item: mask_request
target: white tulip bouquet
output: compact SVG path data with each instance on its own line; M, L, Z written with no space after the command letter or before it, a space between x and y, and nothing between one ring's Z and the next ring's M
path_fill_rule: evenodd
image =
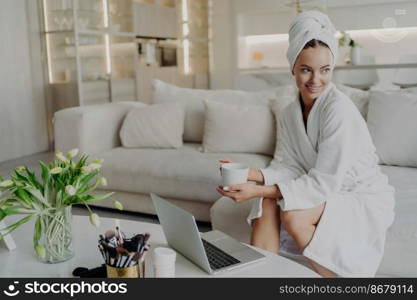
M91 194L99 185L107 186L107 180L99 175L103 160L99 159L87 164L88 157L84 155L77 161L72 160L78 155L78 149L73 149L65 155L61 152L56 153L56 159L48 165L40 161L41 180L25 166L17 167L11 178L6 180L0 177L0 221L11 215L26 215L17 222L4 228L0 229L0 237L11 232L21 225L35 218L35 227L33 239L34 248L37 255L42 261L52 263L67 260L73 256L71 222L71 206L77 204L82 204L86 206L90 214L90 222L98 228L100 220L98 215L92 212L88 204L110 197L114 193L98 194ZM120 202L115 201L114 206L122 211L123 207Z

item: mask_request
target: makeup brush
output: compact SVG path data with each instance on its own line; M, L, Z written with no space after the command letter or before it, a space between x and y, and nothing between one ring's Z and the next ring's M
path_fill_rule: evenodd
M145 233L144 236L142 243L138 251L141 252L143 251L143 249L146 245L147 240L150 238L150 234L149 233Z
M136 252L131 252L125 262L123 266L124 267L130 266L129 265L132 260L135 253Z
M145 237L143 235L139 235L136 241L137 241L137 250L135 251L140 252L141 249L144 242Z
M117 247L116 250L117 253L121 255L129 255L129 251L124 248L120 247Z
M115 231L111 230L107 230L105 233L105 237L108 239L110 239L114 236L116 235Z
M137 242L132 240L124 240L123 247L125 249L130 252L135 252L137 249Z
M106 263L107 261L106 260L106 256L104 252L104 249L102 245L98 245L99 250L102 255L103 258Z
M109 230L107 231L106 231L105 235L106 239L109 243L113 244L114 248L115 247L119 246L117 244L117 238L116 234L113 230Z
M136 252L133 256L132 258L129 266L133 266L138 263L138 260L140 256L140 253L138 252Z
M138 234L134 236L131 238L132 241L136 241L136 243L139 239L144 238L144 235L142 234Z
M116 248L112 247L107 247L107 250L109 254L110 260L110 265L113 266L114 266L115 260L117 256L117 253Z

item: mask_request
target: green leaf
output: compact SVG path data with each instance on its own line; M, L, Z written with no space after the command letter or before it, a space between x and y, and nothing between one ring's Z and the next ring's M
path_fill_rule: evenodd
M82 187L95 177L95 176L99 173L95 171L87 175L83 178L81 179L79 185L80 183L80 187Z
M27 167L26 170L27 174L28 172L28 178L33 185L38 189L42 191L43 191L43 187L39 181L37 179L33 171L32 173Z
M35 224L35 228L33 240L33 244L36 245L37 245L41 237L42 229L42 225L40 217L37 217L36 223Z
M26 188L27 191L37 199L43 204L48 207L50 206L50 205L43 196L41 192L39 190L32 188Z
M7 216L15 214L20 214L20 211L16 209L0 209L0 218L2 219Z
M85 165L88 158L88 156L87 155L83 155L78 162L75 168L77 169L81 169L81 167L83 167Z
M39 162L41 169L41 176L43 181L43 185L44 189L43 190L43 194L47 202L50 202L49 196L50 192L52 189L52 182L51 178L52 178L47 165L46 165L41 161Z
M25 190L21 188L17 188L16 192L15 193L16 197L17 197L25 202L29 205L32 205L33 203L33 202L30 197Z
M109 197L113 195L115 193L113 192L110 193L98 195L88 195L78 198L81 201L73 202L73 204L78 204L95 202L100 201Z
M0 200L0 208L4 209L9 208L13 206L21 206L27 209L32 209L33 207L29 205L24 201L18 198L11 195L8 195L8 196Z
M28 210L16 208L9 208L5 209L0 209L0 221L6 217L11 215L20 214L32 214L36 212L37 211L32 210Z
M63 195L63 193L64 195L63 190L58 190L58 191L55 198L55 205L54 203L55 207L61 206L59 205L62 204Z
M47 166L41 161L39 162L41 169L41 176L43 180L45 186L49 184L50 176L49 170L48 166Z
M16 171L15 170L15 175L16 181L25 182L29 183L30 182L29 179Z
M0 201L0 209L5 209L10 207L14 205L15 205L18 200L16 200L12 198L5 198Z
M95 190L94 189L94 185L84 185L84 186L79 188L78 190L77 188L77 194L82 195L89 191Z
M3 234L3 236L8 234L10 233L18 227L23 224L29 221L34 215L35 214L31 214L21 219L17 222L9 226L8 226L1 231L5 231L7 232Z

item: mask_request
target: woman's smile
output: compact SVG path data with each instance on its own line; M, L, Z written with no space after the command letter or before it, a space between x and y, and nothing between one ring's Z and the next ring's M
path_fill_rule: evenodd
M307 88L308 92L312 93L316 93L320 92L323 86L321 85L306 84L305 87Z

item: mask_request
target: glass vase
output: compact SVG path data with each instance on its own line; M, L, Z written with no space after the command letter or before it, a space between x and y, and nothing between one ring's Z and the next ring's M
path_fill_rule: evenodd
M361 51L359 46L356 46L351 48L351 61L352 65L357 65L361 64Z
M40 233L40 238L38 242L38 249L41 248L41 251L37 250L36 252L39 259L45 263L57 263L65 261L73 257L74 256L74 252L72 244L72 219L71 206L57 209L55 208L49 209L43 214L39 218L41 228ZM37 245L34 245L36 251Z

